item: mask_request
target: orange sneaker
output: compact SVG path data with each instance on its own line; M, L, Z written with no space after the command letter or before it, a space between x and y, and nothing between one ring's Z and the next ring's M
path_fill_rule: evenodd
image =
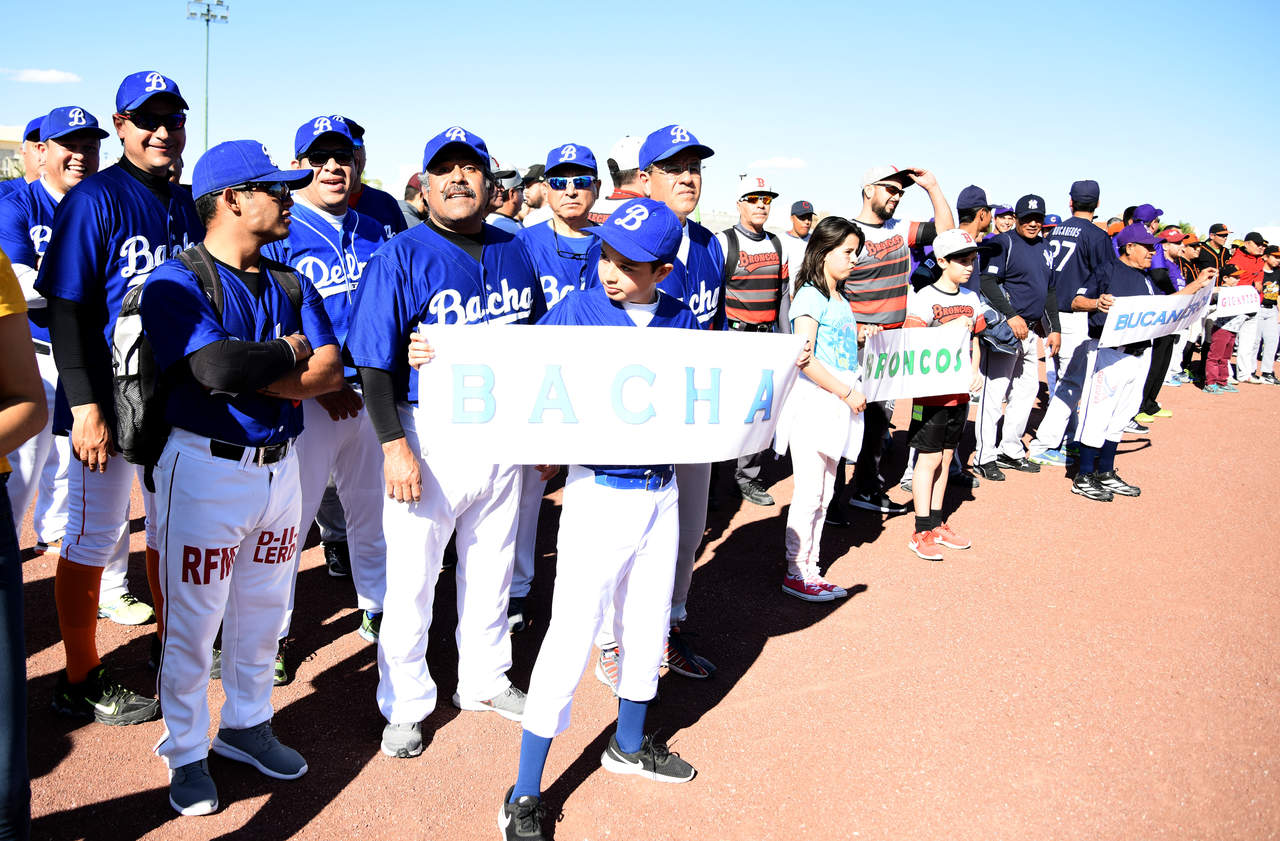
M971 541L955 532L948 523L944 522L934 530L934 534L936 543L948 548L963 550L971 547Z
M939 561L943 559L936 543L934 531L914 532L908 545L909 549L922 559L934 561Z

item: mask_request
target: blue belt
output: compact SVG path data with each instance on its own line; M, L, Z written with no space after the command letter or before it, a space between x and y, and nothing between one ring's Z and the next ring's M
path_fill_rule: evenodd
M668 485L674 476L674 471L662 471L639 477L623 477L596 472L594 480L597 484L618 489L627 489L658 490Z

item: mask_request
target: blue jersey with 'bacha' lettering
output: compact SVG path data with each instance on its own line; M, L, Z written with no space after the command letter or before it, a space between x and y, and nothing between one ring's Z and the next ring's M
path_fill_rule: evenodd
M356 367L372 367L392 373L396 401L417 402L417 374L406 361L409 336L421 324L534 323L546 310L546 304L532 259L524 245L511 234L487 224L483 226L482 261L478 262L427 224L423 223L395 237L379 249L368 262L353 301L345 353Z
M53 218L59 201L40 179L28 184L16 178L21 186L0 200L0 248L14 265L38 269L51 237ZM48 343L47 313L43 308L28 309L33 339Z
M598 248L593 250L596 240L593 236L571 237L558 234L552 226L552 220L526 228L520 228L517 237L526 245L537 269L548 309L552 308L570 293L586 289L590 283L598 260Z

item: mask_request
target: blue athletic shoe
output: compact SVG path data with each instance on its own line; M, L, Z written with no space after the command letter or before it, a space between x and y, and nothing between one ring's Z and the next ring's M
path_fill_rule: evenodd
M1067 456L1058 449L1048 449L1038 454L1029 456L1030 461L1042 465L1066 468L1068 461Z

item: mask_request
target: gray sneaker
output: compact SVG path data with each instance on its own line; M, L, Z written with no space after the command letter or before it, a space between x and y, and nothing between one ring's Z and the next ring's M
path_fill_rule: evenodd
M504 692L493 698L485 701L464 700L456 693L452 696L452 701L455 707L463 710L480 711L492 711L512 721L521 721L525 707L526 696L524 692L513 686L509 686Z
M242 729L221 728L212 742L212 750L221 756L252 765L265 775L278 779L297 779L309 770L306 761L297 751L282 744L274 735L268 721L253 727Z
M181 815L206 815L215 812L219 805L216 787L208 771L208 759L204 758L178 767L170 772L170 803Z
M398 724L390 723L385 726L382 734L381 749L383 754L397 758L411 758L420 755L423 751L423 743L420 722Z

